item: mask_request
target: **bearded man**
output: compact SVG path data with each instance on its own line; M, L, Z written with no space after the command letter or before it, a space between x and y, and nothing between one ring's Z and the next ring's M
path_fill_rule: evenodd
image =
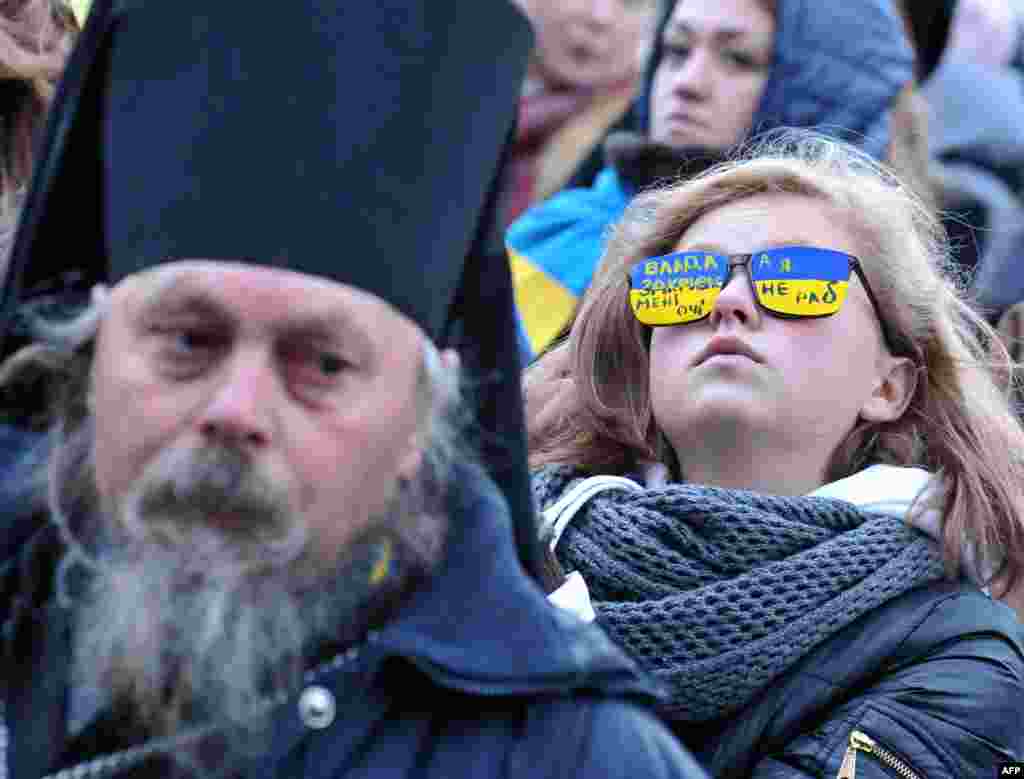
M551 606L531 577L536 559L526 483L510 279L498 246L493 196L529 41L524 20L503 0L465 4L384 0L370 5L298 1L270 16L239 0L117 3L97 0L60 89L14 249L0 312L19 348L3 364L0 381L45 434L16 481L25 515L6 519L7 561L0 570L0 777L281 777L704 776L661 724L643 708L653 689L597 628ZM471 415L483 447L475 465L460 431ZM478 403L459 398L462 362ZM75 257L55 250L71 233L79 238ZM502 33L503 46L480 39L484 28Z

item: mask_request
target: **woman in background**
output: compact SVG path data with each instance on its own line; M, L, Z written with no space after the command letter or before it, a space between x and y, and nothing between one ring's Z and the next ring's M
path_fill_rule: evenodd
M24 187L31 175L33 142L44 120L49 103L78 29L78 24L70 7L64 3L51 0L9 0L0 7L0 76L4 93L3 106L2 169L4 193Z
M22 197L32 173L34 146L46 116L50 101L79 27L72 8L60 0L4 0L0 5L0 103L2 107L0 135L0 270L4 265Z
M579 299L590 282L605 244L608 227L621 216L629 200L641 190L669 179L687 177L732 154L736 146L754 135L784 127L816 128L829 135L851 140L878 159L906 158L903 150L893 149L892 118L914 76L914 58L902 20L890 0L670 0L659 18L654 42L627 132L609 136L604 146L605 165L591 185L563 191L526 212L507 231L506 238L522 325L521 342L524 361L546 349L571 320Z
M517 130L502 196L502 226L507 226L526 209L564 187L578 165L628 107L635 96L645 53L648 49L658 0L514 0L529 17L535 33L535 45L519 104Z

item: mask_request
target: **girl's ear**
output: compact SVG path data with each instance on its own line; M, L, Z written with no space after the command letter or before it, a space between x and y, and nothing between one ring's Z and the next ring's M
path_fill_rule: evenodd
M914 362L909 358L884 355L880 359L879 376L872 393L862 406L860 414L861 418L874 422L885 422L899 419L905 411L916 390L918 378L918 370Z

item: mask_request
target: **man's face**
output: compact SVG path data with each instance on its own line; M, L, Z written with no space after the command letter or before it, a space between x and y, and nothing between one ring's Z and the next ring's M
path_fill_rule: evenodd
M125 279L111 291L108 308L97 337L91 384L95 430L94 459L96 484L102 504L117 517L150 475L172 462L202 460L203 453L228 449L261 475L288 512L301 515L323 562L333 562L374 516L387 508L400 478L414 478L421 461L415 388L424 336L417 326L383 301L361 290L304 274L237 263L191 260L169 264ZM226 536L244 535L247 513L232 506L219 513L213 505L199 519Z

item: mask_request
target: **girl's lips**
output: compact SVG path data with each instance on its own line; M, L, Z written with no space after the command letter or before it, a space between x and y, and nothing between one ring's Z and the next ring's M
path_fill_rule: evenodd
M759 363L763 362L763 358L741 339L731 336L714 336L700 352L694 362L694 366L699 365L716 356L740 356Z

